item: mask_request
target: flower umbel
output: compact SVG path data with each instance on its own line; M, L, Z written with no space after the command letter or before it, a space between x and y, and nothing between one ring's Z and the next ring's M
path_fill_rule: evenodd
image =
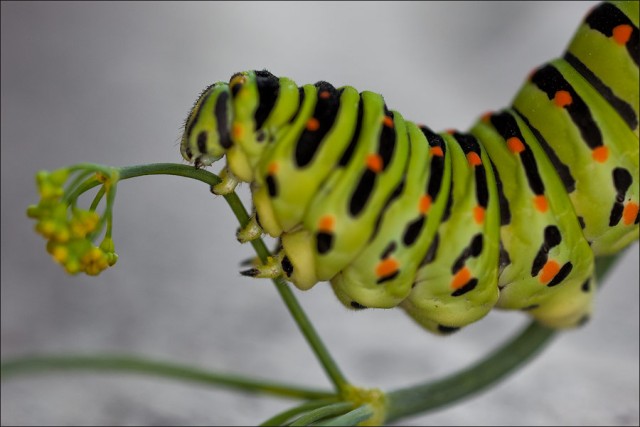
M26 215L36 220L35 230L47 240L46 248L56 262L60 263L69 274L83 272L90 275L95 275L115 264L118 258L111 235L113 202L119 173L116 169L89 164L82 164L51 171L40 171L36 176L36 182L41 198L38 204L29 206ZM88 210L77 207L77 197L96 186L102 186ZM101 199L106 195L106 206L103 213L99 214L96 209ZM103 239L99 246L95 244L105 224L106 231Z

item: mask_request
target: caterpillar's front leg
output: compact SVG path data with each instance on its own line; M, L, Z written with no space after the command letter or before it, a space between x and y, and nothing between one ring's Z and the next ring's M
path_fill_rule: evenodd
M286 258L283 251L279 251L275 256L270 256L265 264L258 265L249 269L240 272L242 275L255 278L267 278L274 279L280 276L285 272L282 265L282 261Z
M217 184L211 186L211 192L214 194L223 196L229 194L234 191L239 182L238 178L233 175L227 164L220 173L221 182Z
M233 173L230 169L229 165L227 164L220 173L221 182L211 186L211 193L224 196L234 191L240 181ZM241 243L245 243L259 238L264 232L257 219L257 213L254 211L247 224L243 227L238 228L236 235L237 240Z
M243 227L238 228L236 235L237 240L241 243L245 243L259 238L264 232L258 221L257 217L257 213L254 211L247 224Z

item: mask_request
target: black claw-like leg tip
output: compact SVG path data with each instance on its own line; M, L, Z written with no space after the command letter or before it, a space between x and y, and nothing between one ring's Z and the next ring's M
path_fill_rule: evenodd
M458 327L451 327L443 325L438 325L438 327L437 327L439 332L444 335L448 335L456 332L460 330L460 328Z
M578 322L576 326L579 327L581 327L588 323L590 319L590 317L587 313L587 315L584 315Z
M357 310L362 310L367 309L367 307L355 301L352 301L350 304L352 308L356 309Z
M257 277L260 272L259 269L255 268L250 268L252 269L245 270L240 272L240 274L245 276L252 277Z

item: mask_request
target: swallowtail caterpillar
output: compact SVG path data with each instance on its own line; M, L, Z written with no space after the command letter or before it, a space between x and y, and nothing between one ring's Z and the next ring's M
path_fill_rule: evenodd
M581 24L563 56L533 70L506 110L484 114L468 132L448 131L439 133L405 119L399 112L388 109L381 95L347 86L336 88L325 81L299 86L287 77L277 77L266 71L241 72L204 90L187 118L181 144L183 158L201 168L227 156L222 183L211 189L218 194L230 192L238 182L250 183L254 207L252 222L237 235L244 242L265 233L280 239L280 248L270 264L245 271L254 277L275 277L281 274L303 291L322 281L329 281L341 303L352 309L401 307L424 328L437 333L450 333L485 316L494 307L526 311L544 325L561 328L582 324L590 315L596 285L592 276L595 256L615 253L638 239L639 233L639 2L609 2L596 6Z

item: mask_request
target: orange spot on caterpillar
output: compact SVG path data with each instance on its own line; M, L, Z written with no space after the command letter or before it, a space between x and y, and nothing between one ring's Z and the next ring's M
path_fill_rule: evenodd
M539 277L540 283L546 284L552 280L557 274L560 270L560 266L559 263L553 260L549 260L543 267Z
M323 99L327 99L330 98L331 95L330 95L329 91L324 90L326 91L321 91L319 94L319 98Z
M612 32L613 38L615 42L621 45L625 45L629 40L631 36L632 32L632 27L627 24L622 24L613 28Z
M482 160L478 154L472 151L466 154L467 159L469 164L473 166L477 166L482 164Z
M421 214L425 214L429 211L432 201L432 200L431 196L427 195L422 195L419 200L418 209Z
M633 224L640 208L638 204L633 202L628 202L625 206L623 212L623 222L625 225L629 225Z
M482 224L484 221L485 214L485 210L483 207L479 206L475 206L473 209L473 215L474 219L477 224Z
M318 230L322 232L333 232L335 227L335 223L336 221L334 216L332 215L325 215L320 218L320 219L318 223Z
M435 146L430 148L430 153L434 156L443 157L444 154L442 148L438 146Z
M536 195L533 200L535 208L540 212L543 213L547 211L548 207L548 203L545 196L543 195Z
M395 127L394 126L394 123L392 118L388 116L385 115L383 118L383 122L384 126L391 128Z
M525 147L522 141L517 137L511 137L506 141L509 149L512 153L517 154L518 154L525 150Z
M490 122L490 119L493 113L492 111L489 111L482 114L481 119L481 121L487 124L491 123Z
M594 160L600 163L604 163L608 158L608 148L605 146L599 146L592 150L592 156Z
M394 273L399 269L399 262L393 258L387 258L379 262L376 268L375 273L377 277L384 277L389 276Z
M471 273L469 269L465 266L456 273L453 278L451 282L451 288L455 289L459 289L467 283L468 283L471 277Z
M458 131L454 128L448 128L450 129L446 129L445 132L446 133L450 135L452 135Z
M268 166L267 171L269 175L274 175L278 172L279 166L277 162L271 162Z
M244 135L244 126L239 123L235 123L232 128L232 132L233 138L237 140L241 139Z
M320 125L319 121L316 118L312 117L307 121L306 125L306 129L309 131L315 131L319 129Z
M556 106L561 107L561 108L569 105L572 103L572 99L571 95L568 91L562 90L560 90L555 93L554 100Z
M368 169L375 173L379 173L382 170L383 166L383 160L382 158L379 154L375 153L373 154L369 154L366 159L366 165Z

